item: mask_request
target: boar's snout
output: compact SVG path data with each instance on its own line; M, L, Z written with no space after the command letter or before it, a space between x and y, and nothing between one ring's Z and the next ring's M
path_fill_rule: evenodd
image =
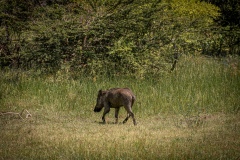
M101 110L101 108L99 108L95 107L94 110L94 112L100 112Z

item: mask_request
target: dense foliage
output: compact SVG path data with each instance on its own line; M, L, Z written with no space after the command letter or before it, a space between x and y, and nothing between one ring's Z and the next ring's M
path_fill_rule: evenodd
M178 59L181 54L203 54L216 55L239 54L239 29L235 24L235 29L228 30L229 26L233 27L233 24L225 25L218 25L217 20L225 16L221 6L217 7L216 3L197 0L152 0L148 1L140 0L98 0L32 0L28 1L16 0L1 0L0 3L0 26L0 64L2 68L9 67L28 69L32 68L47 72L67 71L76 72L83 72L94 76L100 74L116 75L123 74L133 74L137 76L146 76L149 74L158 74L170 70L174 60Z
M238 0L224 0L226 1L218 0L203 0L205 1L215 5L220 8L220 11L221 15L214 19L217 24L222 26L215 31L219 36L219 40L217 44L216 43L214 48L217 54L217 55L236 54L240 55L240 5L240 1Z

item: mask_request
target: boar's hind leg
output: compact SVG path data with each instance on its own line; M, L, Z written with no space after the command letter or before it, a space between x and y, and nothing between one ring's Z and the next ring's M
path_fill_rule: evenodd
M127 116L123 122L124 123L126 123L128 120L130 116L129 112L128 114L127 112Z
M133 113L131 107L125 107L125 109L126 109L128 113L127 116L123 122L124 123L126 123L130 116L131 117L132 117L134 125L136 125L137 124Z
M110 108L109 107L105 107L104 110L102 118L104 124L105 123L106 123L105 119L105 115L110 111Z

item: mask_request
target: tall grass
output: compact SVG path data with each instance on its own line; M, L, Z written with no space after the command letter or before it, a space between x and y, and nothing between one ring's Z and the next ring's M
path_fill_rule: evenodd
M175 71L157 78L146 77L142 78L118 77L110 78L106 76L90 77L84 76L74 80L67 73L63 74L39 76L31 72L13 71L0 71L0 112L7 111L19 112L23 109L29 110L32 114L32 118L22 121L14 116L0 116L0 134L1 138L0 147L0 159L117 159L215 159L234 159L239 158L240 145L239 134L240 81L239 58L214 59L203 57L193 57L188 56L180 58ZM137 100L133 108L139 126L134 127L130 119L126 125L113 125L114 119L114 111L109 112L107 125L100 125L101 115L93 112L98 89L106 89L113 87L130 87L137 96ZM123 108L120 112L120 119L125 119L126 113Z
M153 115L164 113L197 113L201 111L212 112L219 112L223 111L232 112L237 112L239 108L240 83L239 70L233 70L230 63L226 65L224 61L219 61L202 57L195 58L189 57L183 57L179 63L177 70L172 73L156 79L149 77L142 79L119 77L114 78L102 77L97 78L85 77L75 80L65 75L38 77L29 75L32 73L10 72L1 72L1 91L0 91L2 107L7 109L12 107L21 108L25 105L28 108L56 109L64 111L77 111L84 112L84 115L94 106L97 92L100 89L107 89L113 87L130 87L135 93L137 97L137 103L134 107L135 112L142 116Z

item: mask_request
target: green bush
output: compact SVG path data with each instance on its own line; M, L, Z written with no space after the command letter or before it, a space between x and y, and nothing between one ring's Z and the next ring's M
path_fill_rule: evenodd
M3 1L1 8L3 20L1 22L1 43L0 61L1 67L10 67L15 66L16 68L41 70L44 73L56 73L67 68L69 72L89 74L93 76L103 74L110 75L134 75L138 77L145 77L149 75L161 75L173 69L172 64L176 62L181 55L186 54L199 54L216 55L238 53L239 48L237 44L239 35L237 30L230 32L221 32L220 27L214 28L214 19L218 18L219 14L219 9L212 4L197 0L191 1L182 0L180 1L164 1L152 0L147 2L143 0L137 1L93 1L77 0L75 1L70 1L50 3L23 3L20 8L13 2L11 6L7 1ZM21 14L25 14L24 9L32 5L33 9L25 11L28 13L25 22L21 19L17 19L16 10ZM7 21L6 15L12 17L12 21Z

